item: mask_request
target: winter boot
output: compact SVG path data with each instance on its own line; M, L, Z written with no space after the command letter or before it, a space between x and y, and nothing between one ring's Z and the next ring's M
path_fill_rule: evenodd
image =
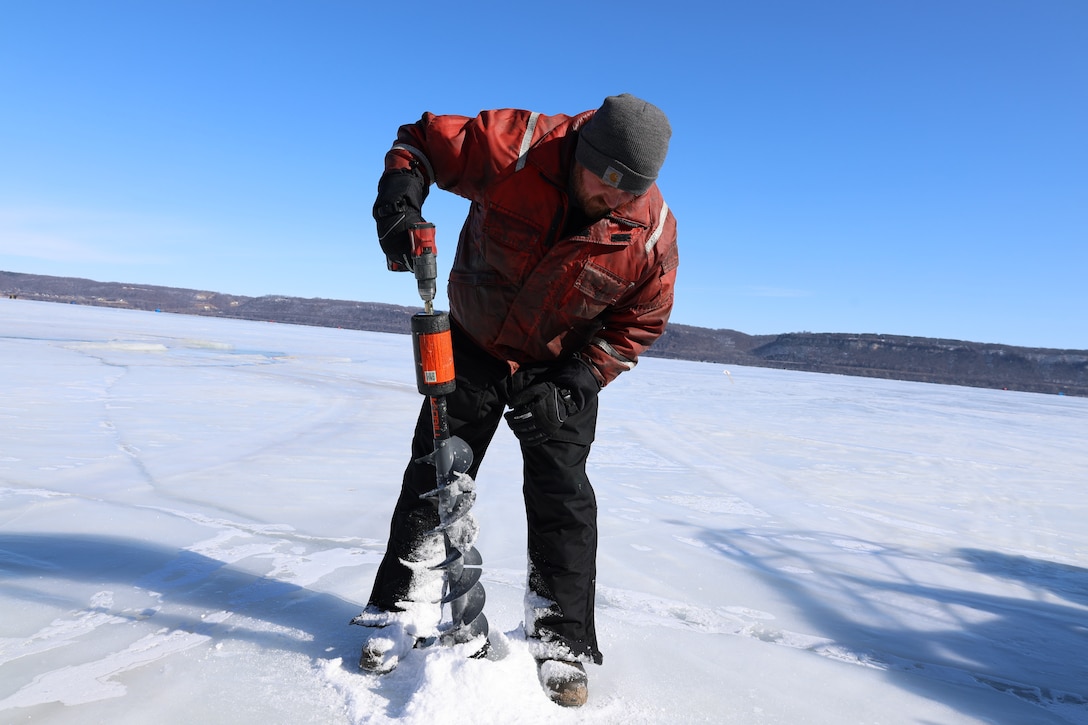
M360 669L375 674L386 674L396 668L401 658L417 645L417 639L406 632L404 626L398 623L392 623L388 625L375 627L365 627L368 631L361 652L359 663Z
M585 704L588 698L588 679L583 663L550 659L537 660L538 676L544 691L554 703L564 707L579 707Z
M407 653L420 645L434 625L430 618L437 620L438 614L437 607L434 612L417 607L413 612L394 612L384 611L369 604L364 611L351 620L351 624L363 627L365 632L359 664L360 669L377 674L384 674L393 670Z

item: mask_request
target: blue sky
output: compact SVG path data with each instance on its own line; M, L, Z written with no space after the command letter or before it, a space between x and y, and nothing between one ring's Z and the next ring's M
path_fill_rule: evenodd
M670 117L675 133L659 183L678 220L682 258L673 322L762 334L801 331L902 334L1057 348L1088 349L1088 42L1088 3L1078 0L765 0L745 2L589 2L551 6L495 2L247 1L39 1L4 4L0 46L0 270L196 288L248 295L277 294L419 304L411 278L385 271L369 212L383 156L399 127L426 112L472 114L483 108L522 107L553 114L595 109L606 95L630 91L659 105ZM438 228L440 259L447 270L466 203L436 191L423 212Z

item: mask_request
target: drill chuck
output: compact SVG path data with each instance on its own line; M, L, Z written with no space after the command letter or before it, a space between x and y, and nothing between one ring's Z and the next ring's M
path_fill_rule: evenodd
M414 258L413 266L420 298L426 303L432 302L436 295L436 288L437 266L436 255L432 252L427 252Z

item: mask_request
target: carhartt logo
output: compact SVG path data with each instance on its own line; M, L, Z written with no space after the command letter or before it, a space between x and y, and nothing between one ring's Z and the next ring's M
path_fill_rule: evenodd
M602 178L605 183L611 186L618 188L620 181L622 180L623 174L612 167L610 165L606 170Z

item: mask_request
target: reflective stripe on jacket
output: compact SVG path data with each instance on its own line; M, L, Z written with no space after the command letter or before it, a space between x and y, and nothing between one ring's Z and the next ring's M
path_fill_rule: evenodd
M678 258L675 220L655 183L648 192L584 229L568 229L568 180L573 164L578 129L593 113L548 116L521 110L494 110L470 117L426 113L419 122L400 127L397 142L386 157L386 168L405 167L414 159L432 183L472 201L460 238L449 281L448 292L452 318L483 348L512 367L578 356L590 363L602 385L636 364L639 356L663 333L671 311Z

